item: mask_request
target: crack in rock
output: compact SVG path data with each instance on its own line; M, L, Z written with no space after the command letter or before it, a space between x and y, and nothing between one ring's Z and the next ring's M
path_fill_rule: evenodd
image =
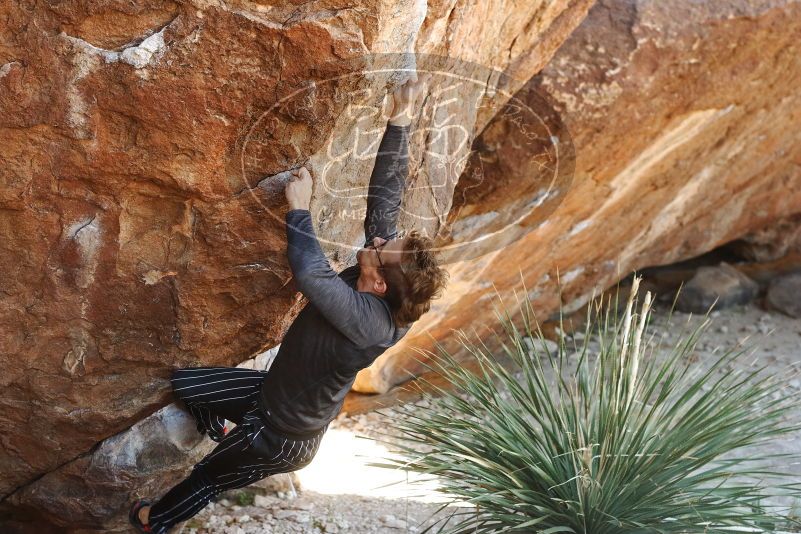
M72 36L62 32L61 36L66 39L75 44L85 53L96 56L102 57L106 63L112 63L120 61L128 64L137 69L143 68L149 65L165 47L164 34L164 30L176 19L173 19L157 32L147 37L137 44L126 47L119 51L109 50L95 46L81 38Z

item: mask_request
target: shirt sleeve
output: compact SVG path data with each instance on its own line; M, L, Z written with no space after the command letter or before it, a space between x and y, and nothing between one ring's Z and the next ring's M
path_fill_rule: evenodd
M387 305L378 296L354 290L333 271L318 242L312 224L310 210L294 209L286 214L287 234L287 254L290 266L294 276L296 286L332 325L359 347L367 347L376 345L392 337L394 324Z
M397 223L403 194L408 176L408 151L410 126L400 126L388 124L381 141L372 173L368 190L366 217L364 222L365 246L371 246L374 237L381 237L388 240L393 239L397 232Z

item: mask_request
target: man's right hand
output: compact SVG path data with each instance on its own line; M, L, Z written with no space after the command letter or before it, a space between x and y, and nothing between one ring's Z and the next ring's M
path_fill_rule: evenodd
M292 171L292 175L285 188L285 194L289 204L290 210L295 209L303 209L308 210L310 206L313 182L310 172L304 166Z

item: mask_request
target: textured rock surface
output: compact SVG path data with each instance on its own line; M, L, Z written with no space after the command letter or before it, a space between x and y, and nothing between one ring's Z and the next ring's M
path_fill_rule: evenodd
M358 138L349 109L380 104L386 87L399 81L391 72L316 84L308 94L264 119L273 104L311 79L324 81L341 74L342 62L371 53L410 51L444 55L507 71L492 82L504 91L489 91L480 109L456 105L450 116L473 137L520 84L542 68L559 45L583 18L593 0L515 1L472 4L463 1L367 0L342 6L329 1L260 3L243 0L44 2L25 1L0 4L0 142L3 164L0 168L0 359L4 371L0 381L0 491L5 517L26 508L42 510L34 517L90 528L117 516L142 479L130 480L124 496L111 461L94 470L98 443L118 434L168 402L168 370L178 366L212 364L233 365L277 343L300 306L290 282L282 222L283 198L252 188L260 179L305 163L319 174L331 161L331 140ZM318 186L311 209L336 265L348 260L332 242L359 243L361 224L331 218L325 209L348 207L347 201L331 204ZM438 191L411 189L405 203L429 215L429 229L434 231L449 209L459 167L452 168ZM366 185L372 158L349 158L332 185L343 188ZM79 493L82 502L67 507L63 491L79 479L90 482ZM366 136L375 142L380 117L372 116ZM422 162L422 178L434 172L434 162Z
M508 307L515 308L515 291L522 291L521 277L543 318L558 308L560 300L571 310L634 269L673 262L696 255L801 211L801 95L794 80L801 78L801 2L774 0L717 0L705 2L667 2L638 0L601 0L530 87L554 101L572 137L577 157L571 190L545 222L538 220L536 208L530 213L535 226L510 230L516 233L500 251L488 244L486 256L454 266L448 294L404 340L361 373L357 385L361 391L382 391L425 369L407 347L432 348L432 338L455 351L450 329L479 330L479 323L493 324L496 287ZM504 131L478 139L487 154L482 159L484 182L465 196L457 188L452 213L460 213L456 202L465 197L464 212L474 218L500 211L506 220L528 214L503 214L508 205L529 187L533 169L503 164L516 145ZM477 226L476 233L494 230L491 223ZM478 319L475 310L487 310Z

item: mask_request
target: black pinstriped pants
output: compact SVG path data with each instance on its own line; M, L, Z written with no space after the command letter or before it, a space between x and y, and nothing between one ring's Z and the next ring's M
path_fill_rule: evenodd
M195 466L188 478L178 484L151 507L149 516L151 529L156 534L164 534L173 526L194 516L210 502L212 498L223 491L243 487L270 475L294 471L308 464L316 453L327 426L309 439L292 439L271 430L264 424L257 402L261 386L267 372L229 367L200 367L175 370L171 380L174 392L187 406L197 422L199 431L209 433L210 437L220 439L219 445ZM237 426L222 439L223 418L234 422Z

